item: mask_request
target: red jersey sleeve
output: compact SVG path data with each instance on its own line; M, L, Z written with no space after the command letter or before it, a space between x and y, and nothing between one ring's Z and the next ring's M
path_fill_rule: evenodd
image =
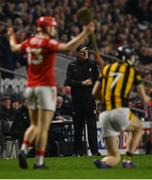
M50 39L48 42L48 47L50 50L57 51L59 50L59 45L61 44L57 41L53 39Z
M29 39L28 39L24 41L21 46L22 52L23 50L24 52L27 47L29 43Z

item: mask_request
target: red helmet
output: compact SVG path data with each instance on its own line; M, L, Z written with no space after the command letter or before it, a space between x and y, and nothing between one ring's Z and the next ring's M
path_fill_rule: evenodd
M43 16L39 18L38 18L37 22L37 26L42 27L46 27L44 28L51 26L57 26L57 23L54 17L48 16Z

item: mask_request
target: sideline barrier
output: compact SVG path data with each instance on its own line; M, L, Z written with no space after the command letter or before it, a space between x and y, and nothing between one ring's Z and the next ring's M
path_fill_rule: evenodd
M138 154L145 154L145 144L148 139L152 139L152 122L148 121L149 122L141 122L143 123L144 133L143 137L138 148L137 149L135 153ZM123 154L126 152L126 147L129 136L129 133L125 132L121 132L118 138L118 142L120 150L120 153ZM105 144L103 139L102 136L102 130L99 126L99 124L97 121L97 131L98 147L100 153L101 151L101 154L106 154Z

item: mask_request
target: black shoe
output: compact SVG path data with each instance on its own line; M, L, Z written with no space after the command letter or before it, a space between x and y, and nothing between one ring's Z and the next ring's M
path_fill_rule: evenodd
M38 165L34 164L33 168L36 169L48 169L48 167L43 164L44 165Z
M112 166L107 164L104 162L97 159L97 160L94 161L95 166L98 168L103 169L107 169L112 168Z
M28 169L28 166L25 153L23 152L25 151L20 151L20 153L18 155L19 164L20 168L24 169Z
M133 162L129 162L125 161L122 163L122 167L130 169L128 168L135 168L135 164L134 166Z

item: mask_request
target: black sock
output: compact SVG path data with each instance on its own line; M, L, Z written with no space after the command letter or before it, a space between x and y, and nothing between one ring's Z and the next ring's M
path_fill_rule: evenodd
M133 157L132 153L128 152L127 151L125 157L124 155L124 160L127 161L131 161L132 159L132 155Z

